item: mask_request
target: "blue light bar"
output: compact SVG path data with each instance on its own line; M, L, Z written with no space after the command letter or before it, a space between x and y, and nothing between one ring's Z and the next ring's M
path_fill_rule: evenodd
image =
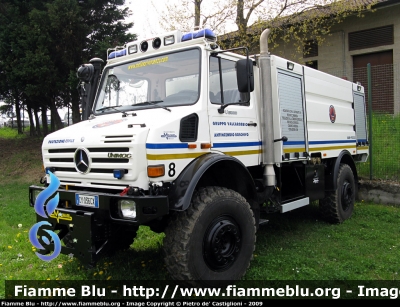
M195 32L193 37L194 39L197 38L204 37L208 39L215 39L216 37L212 30L208 29L201 29L203 30L199 30L196 34Z
M108 59L112 59L118 57L127 55L126 54L126 49L122 49L122 50L115 51L110 53L108 57Z
M208 29L204 29L194 32L187 33L183 35L181 41L187 41L193 39L201 38L203 37L208 39L215 40L216 38L216 37L212 30Z

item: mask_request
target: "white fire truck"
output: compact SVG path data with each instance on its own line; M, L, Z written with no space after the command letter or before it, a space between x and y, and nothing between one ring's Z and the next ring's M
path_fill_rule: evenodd
M104 251L129 248L140 225L148 225L154 232L165 232L163 250L166 266L172 279L199 281L238 280L244 275L252 259L258 226L267 220L259 218L262 213L275 211L284 213L307 205L318 199L323 216L331 222L340 223L349 218L353 211L358 181L356 163L367 161L368 145L363 86L270 54L268 50L268 28L260 37L260 55L249 57L246 48L221 50L212 31L204 29L193 33L171 32L148 39L140 39L109 51L106 66L101 70L102 60L96 58L78 68L78 76L82 82L82 103L85 120L48 135L42 145L43 162L47 174L40 186L30 186L30 204L34 207L36 196L49 185L51 173L59 179L57 211L47 218L37 215L38 221L47 220L62 242L61 253L73 256L88 264L94 264ZM50 253L55 248L50 242L44 252Z

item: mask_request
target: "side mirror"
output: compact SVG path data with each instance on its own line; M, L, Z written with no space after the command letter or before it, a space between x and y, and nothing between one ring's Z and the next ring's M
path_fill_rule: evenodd
M87 83L91 81L93 77L94 73L94 68L92 64L82 64L78 69L76 74L78 78L82 81Z
M236 70L237 84L238 90L240 94L240 103L229 103L221 105L218 109L218 113L223 114L225 108L231 105L244 104L248 104L250 101L250 94L254 89L254 81L253 66L253 62L249 59L242 59L237 61L235 66Z
M241 59L236 62L236 67L237 81L238 89L240 93L245 93L252 92L254 89L254 81L253 68L253 64L252 60L248 59Z

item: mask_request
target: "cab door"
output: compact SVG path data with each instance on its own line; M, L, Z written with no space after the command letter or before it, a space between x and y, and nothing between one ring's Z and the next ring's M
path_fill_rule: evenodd
M259 130L260 123L257 117L257 111L255 103L255 96L250 93L250 102L246 103L240 103L246 100L240 93L238 89L235 65L238 59L224 54L209 56L209 99L208 103L209 119L212 146L211 150L223 153L237 158L243 162L246 166L258 165L260 160L261 146L261 142ZM225 108L222 114L218 112L222 104L236 103Z

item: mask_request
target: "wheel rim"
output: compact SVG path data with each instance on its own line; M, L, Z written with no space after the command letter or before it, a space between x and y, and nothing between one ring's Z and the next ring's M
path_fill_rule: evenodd
M240 229L236 222L231 218L227 216L223 216L216 219L211 223L206 232L203 239L203 256L209 268L215 271L223 271L228 269L236 261L241 249L241 234Z
M341 202L343 210L345 211L350 208L351 205L353 201L353 188L350 182L346 181L343 184L342 189L342 193Z

